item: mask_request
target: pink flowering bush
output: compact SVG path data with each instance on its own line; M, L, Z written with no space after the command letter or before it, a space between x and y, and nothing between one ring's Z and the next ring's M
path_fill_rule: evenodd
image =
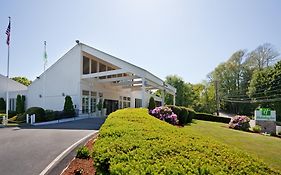
M151 110L149 110L149 114L159 119L167 122L171 124L176 125L178 124L178 120L177 115L173 113L173 112L170 108L165 106L160 106L162 107L157 107Z
M250 126L249 121L250 123L250 118L246 116L244 116L236 115L236 116L231 118L231 120L229 124L229 128L237 129L247 131L249 130Z

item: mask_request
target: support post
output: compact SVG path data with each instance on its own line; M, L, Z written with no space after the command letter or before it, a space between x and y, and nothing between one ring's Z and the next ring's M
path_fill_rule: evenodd
M175 107L176 95L176 94L173 94L173 104Z
M162 103L161 101L163 107L165 104L165 89L164 89L160 92L162 92L161 97L162 95Z
M146 101L145 96L145 79L143 76L142 81L142 88L141 86L142 92L142 106L144 109L145 105L145 99Z

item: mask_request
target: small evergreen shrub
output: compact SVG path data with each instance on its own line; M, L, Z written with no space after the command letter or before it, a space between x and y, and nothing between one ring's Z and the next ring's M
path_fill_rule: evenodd
M250 123L249 125L250 119L246 116L242 116L238 115L236 116L231 118L231 121L229 123L229 128L231 128L241 130L248 131L250 127Z
M0 98L0 109L1 113L4 112L5 112L6 108L6 103L4 99L5 98Z
M75 111L73 105L72 98L70 96L66 96L65 99L64 107L64 111L65 115L70 116L75 116Z
M21 97L21 109L20 109L23 114L25 111L25 104L26 98L23 94Z
M149 102L148 108L149 110L153 110L156 106L156 105L155 101L153 97L150 97Z
M85 146L81 146L83 147L79 147L77 150L77 153L76 158L82 159L86 159L90 158L90 153L89 149Z
M157 107L150 111L149 110L149 114L159 119L167 122L174 125L178 124L178 122L177 115L173 113L173 111L169 108L165 106L163 107Z
M27 110L24 116L23 114L22 117L23 115L22 119L25 120L25 115L28 114L30 115L35 114L35 122L38 123L36 122L41 122L46 121L45 116L45 110L43 108L39 107L32 107L28 109Z
M17 114L21 114L22 113L21 108L22 110L21 104L22 106L22 100L21 95L17 95L16 102L16 110Z
M260 125L256 125L252 128L253 132L258 133L260 133L262 129Z

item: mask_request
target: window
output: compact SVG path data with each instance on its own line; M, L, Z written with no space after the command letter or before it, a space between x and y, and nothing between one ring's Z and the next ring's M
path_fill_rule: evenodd
M84 91L83 89L82 94L82 112L83 114L88 113L89 113L89 91Z
M101 63L99 63L99 72L103 72L106 71L106 65Z
M16 110L16 99L12 98L10 99L9 100L9 110L14 111Z
M135 108L139 108L142 107L142 99L137 99L136 97L135 102Z
M99 72L103 72L106 71L106 65L105 65L101 63L99 63ZM100 79L105 79L106 77L107 76L104 76L100 77Z
M111 67L107 67L107 71L116 70ZM108 75L107 78L112 78L116 76L113 75Z
M90 62L89 58L85 57L83 57L83 74L89 74L90 72Z
M96 112L96 101L97 101L96 97L97 93L95 92L91 92L90 103L90 112L92 113Z
M91 73L97 73L97 61L93 60L91 60Z
M127 108L131 107L131 101L130 103L131 98L129 97L124 97L120 96L119 108Z

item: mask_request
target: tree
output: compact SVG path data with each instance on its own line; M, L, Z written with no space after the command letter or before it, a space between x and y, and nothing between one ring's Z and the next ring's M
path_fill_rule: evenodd
M251 62L253 66L259 69L260 70L273 64L276 62L278 55L279 57L279 53L270 43L266 43L264 44L259 46L253 51L248 54L249 63L250 62Z
M2 112L6 110L6 103L4 99L5 98L0 98L0 111Z
M16 81L26 86L28 86L33 82L25 77L14 77L12 78L15 82Z
M25 112L25 104L26 98L23 94L21 97L21 103L22 101L21 108L22 113Z
M23 113L23 111L21 111L22 107L21 108L22 102L21 94L20 96L18 93L16 100L16 110L17 114Z
M72 98L70 96L66 96L65 98L64 109L64 113L67 115L75 115L75 111L73 105Z
M150 97L149 102L148 108L149 110L153 110L156 106L155 101L153 97Z
M166 77L166 81L165 82L173 86L177 89L176 100L176 105L179 106L187 106L185 107L192 106L192 105L194 98L194 94L192 89L192 85L189 83L185 83L182 78L176 75L171 75ZM165 97L165 103L170 105L173 104L173 99L172 95L168 94L166 94Z

